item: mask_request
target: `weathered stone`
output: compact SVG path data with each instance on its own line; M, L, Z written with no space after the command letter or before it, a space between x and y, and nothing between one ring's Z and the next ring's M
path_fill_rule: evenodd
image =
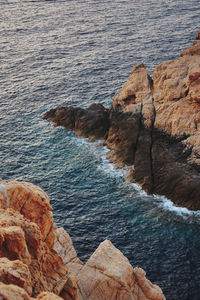
M8 285L1 282L0 283L0 299L3 300L14 300L12 299L19 300L30 300L34 298L30 298L26 291L24 289L12 284L10 284Z
M200 38L200 29L196 34L196 39L199 40Z
M107 240L100 244L100 245L80 271L78 275L78 285L81 299L86 300L95 300L99 299L104 300L108 299L111 300L120 300L118 299L126 300L133 299L143 300L147 299L158 300L164 300L165 298L161 290L158 286L152 284L146 279L144 270L133 269L128 260L119 250L114 247L110 241Z
M0 259L0 282L7 284L13 284L18 286L24 289L30 296L32 293L31 275L28 266L18 260L11 261L4 257Z
M200 177L200 85L200 41L196 41L193 45L180 53L181 57L174 60L165 62L155 67L152 80L148 73L144 64L142 63L132 69L131 75L121 89L115 95L109 114L109 127L107 130L107 137L106 144L110 150L107 154L107 158L119 167L124 167L124 165L134 165L134 173L132 177L147 193L154 193L167 196L177 204L192 209L196 210L200 209L200 187L199 183ZM87 124L88 121L81 117L82 123ZM81 130L80 135L85 136ZM81 116L86 113L81 111Z
M68 264L72 262L75 263L83 264L77 256L76 250L74 249L72 241L68 233L61 227L59 228L57 228L55 232L56 236L53 249L62 257L63 261L64 264Z
M43 118L53 122L54 126L64 126L66 129L75 131L77 135L80 135L87 138L90 138L90 140L101 139L105 139L106 137L109 126L109 111L100 104L93 104L86 110L80 108L72 107L58 107L57 109L53 109L43 115Z
M56 295L60 295L62 299L71 300L130 299L147 300L150 294L152 300L158 300L165 299L160 289L152 284L145 278L145 274L143 270L135 274L133 269L127 260L120 251L115 248L110 241L103 242L91 257L85 265L79 260L70 238L63 228L55 229L54 249L49 248L49 244L47 238L43 240L40 228L37 224L24 217L19 211L11 208L0 209L0 298L9 300L16 299L32 300L29 296L38 297L35 299L61 299ZM10 183L4 182L5 186L12 187L14 193L8 193L11 200L9 206L15 206L18 198L19 207L21 202L25 203L27 195L24 191L24 183L16 183L16 187L17 191L14 190L14 182ZM41 198L33 198L34 190L33 184L31 187L32 192L31 197L40 202ZM2 195L2 206L5 205L5 200ZM19 197L17 196L20 189L21 193Z
M195 41L192 46L189 47L184 50L180 53L180 56L190 55L191 56L196 55L200 55L200 41Z
M37 223L40 229L42 236L43 241L48 237L49 246L53 246L55 236L50 234L53 226L53 222L52 209L49 203L49 198L43 190L36 186L32 184L27 182L22 182L13 181L9 182L4 182L8 197L9 201L9 206L15 210L20 212L26 218L33 222ZM2 208L6 208L6 199L4 194L0 192L0 204ZM51 236L52 240L49 239L49 235Z
M36 297L38 298L34 298L30 297L24 289L13 284L5 284L1 282L0 283L0 299L3 300L14 300L12 299L19 300L35 300L33 299L40 300L60 300L64 299L52 293L47 292L43 292Z
M36 300L61 300L64 299L52 293L48 292L43 292L37 296Z
M3 210L2 208L0 211L0 257L6 257L10 260L14 260L18 259L28 266L31 276L31 284L33 291L33 295L37 295L42 291L52 291L59 295L68 279L67 272L67 267L63 263L61 257L53 250L49 249L48 245L43 241L39 227L34 223L25 218L18 212L11 209Z

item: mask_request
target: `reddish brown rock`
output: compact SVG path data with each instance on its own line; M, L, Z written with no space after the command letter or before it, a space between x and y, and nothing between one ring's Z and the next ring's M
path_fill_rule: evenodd
M134 170L131 176L133 181L138 182L147 193L164 195L174 201L177 205L184 206L190 209L196 210L200 210L200 187L199 183L200 177L200 41L196 41L192 46L182 51L179 58L174 60L165 62L155 67L152 80L148 73L144 64L142 63L132 69L131 75L123 86L115 96L109 114L109 119L106 142L110 151L107 155L108 159L119 167L126 165L134 165ZM85 118L80 118L82 126L84 127ZM84 132L79 133L84 136ZM64 119L64 113L61 119Z
M68 267L70 274L77 278L78 300L93 300L111 299L115 300L120 299L131 299L144 300L151 299L160 300L165 298L161 290L158 286L154 285L148 280L146 279L144 270L137 268L133 269L128 260L119 250L115 248L111 242L107 240L100 244L96 251L92 255L85 265L82 264L78 258L70 237L64 230L63 228L59 228L56 232L57 237L56 238L54 247L62 257Z
M12 284L5 284L1 282L0 283L0 299L5 300L14 300L12 299L19 300L35 300L33 299L42 300L60 300L64 299L52 293L46 292L44 292L37 296L37 298L35 298L29 297L29 296L24 289Z
M0 283L0 299L3 300L14 300L12 299L19 300L30 300L34 298L30 298L26 291L24 289L12 284L10 284L8 285L1 282Z
M165 299L160 288L154 285L146 279L144 270L138 269L133 269L127 260L120 251L115 248L110 241L106 241L101 244L85 265L79 260L69 235L61 228L55 230L54 249L49 248L49 244L43 239L40 228L36 223L31 221L19 212L20 210L9 209L0 209L0 296L7 300L18 299L31 300L30 296L40 299L61 299L58 295L67 300L74 300L131 299L158 300ZM1 206L5 205L5 198L9 197L9 206L15 206L18 198L18 208L21 202L24 203L33 199L34 204L37 208L36 199L40 203L43 191L39 189L40 193L40 197L34 197L34 186L31 185L31 194L27 200L26 188L28 184L18 182L7 183L3 182L3 188L6 188L1 196ZM16 184L16 192L13 186ZM39 190L36 186L36 192Z
M200 41L195 41L192 46L189 47L184 50L180 53L180 56L184 56L186 55L191 56L196 55L200 55Z
M150 299L155 300L164 300L165 298L160 288L147 280L145 276L145 272L141 269L135 268L134 270L128 261L119 250L114 247L110 241L107 240L100 244L100 245L80 271L78 274L78 282L79 292L81 299L86 300L108 299L111 300L127 300L131 299L146 300Z
M41 294L37 296L36 300L61 300L64 299L52 293L46 292L42 292Z
M30 296L32 293L31 275L27 265L18 260L11 261L4 257L0 259L0 282L7 284L13 284L23 288Z
M74 249L73 244L71 238L67 232L61 227L59 228L57 228L55 232L56 236L53 249L62 257L63 261L64 264L77 263L82 265L83 264L77 256L76 250Z
M196 39L199 40L200 38L200 29L196 34Z
M13 181L9 182L4 182L4 183L9 201L9 206L15 210L20 212L26 218L33 222L37 223L40 229L42 236L43 241L48 237L49 246L53 246L55 236L53 234L53 222L52 209L49 203L49 198L43 190L36 186L32 184L27 182L22 182ZM6 198L4 193L0 193L0 203L2 208L6 208Z
M59 295L68 280L67 269L63 264L61 257L53 250L49 249L48 245L43 241L39 227L34 223L25 218L18 212L11 209L4 210L0 209L0 257L6 257L12 261L17 259L23 262L29 269L31 276L31 284L33 291L33 295L37 295L42 291L52 291Z

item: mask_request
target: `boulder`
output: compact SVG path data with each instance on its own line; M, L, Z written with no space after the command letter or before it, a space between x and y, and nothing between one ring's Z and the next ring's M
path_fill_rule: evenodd
M161 290L158 286L154 285L147 280L145 276L145 272L141 269L137 268L133 269L128 260L119 250L115 248L109 240L106 240L101 243L97 249L82 268L78 274L78 282L79 292L82 300L95 300L99 299L104 300L121 300L119 299L126 300L132 299L145 300L149 299L156 300L164 300L165 298Z

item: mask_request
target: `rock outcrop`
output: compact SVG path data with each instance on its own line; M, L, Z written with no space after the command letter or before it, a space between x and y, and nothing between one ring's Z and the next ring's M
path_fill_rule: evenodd
M1 282L9 284L14 284L25 289L28 294L32 296L36 296L43 291L53 292L58 295L69 286L68 292L71 293L70 289L71 281L66 265L64 265L61 257L52 248L55 238L53 223L52 209L49 203L49 197L38 187L26 182L10 182L4 183L9 201L9 208L5 208L5 204L6 198L4 193L0 193L0 202L2 209L0 209L0 274ZM65 297L64 299L76 299L76 297L69 298Z
M76 114L77 108L57 108L47 113L42 117L68 129L77 131L80 135L87 137L91 140L100 138L104 138L109 150L108 159L121 167L134 164L134 172L132 172L132 179L141 185L146 192L164 195L171 199L175 204L194 210L200 210L200 187L199 183L200 177L200 104L200 41L195 41L193 45L180 53L180 58L162 63L155 67L152 79L148 73L144 64L142 63L132 69L131 75L125 84L115 96L109 111L101 106L100 111L104 111L104 121L106 125L103 130L101 122L94 122L96 110L93 110L91 121L88 112L91 108L80 114L88 116L84 119ZM77 120L71 126L66 126L75 114ZM91 122L96 128L92 127L92 131L88 130ZM94 104L90 107L100 107ZM198 32L196 38L200 38ZM98 134L95 135L95 129ZM87 133L84 132L84 127Z
M100 244L100 245L87 262L84 265L77 256L70 237L66 231L62 228L55 228L53 225L53 219L48 196L39 188L31 184L24 182L6 182L0 181L4 190L0 192L0 241L0 299L14 300L12 299L27 300L35 299L54 300L64 299L69 300L118 300L122 299L155 300L164 300L165 298L160 288L146 279L144 270L138 268L132 268L126 257L107 240ZM49 218L45 218L47 214Z
M102 139L106 138L106 136L109 126L109 118L108 109L104 108L101 104L97 104L93 103L87 110L81 108L67 107L60 107L56 109L51 110L44 115L44 119L45 118L53 122L54 126L63 126L69 130L75 130L77 135L83 136L83 137L92 139L90 141L97 139Z

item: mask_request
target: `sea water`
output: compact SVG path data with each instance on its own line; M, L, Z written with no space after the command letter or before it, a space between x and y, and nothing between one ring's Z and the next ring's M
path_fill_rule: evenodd
M106 148L78 137L73 133L59 127L55 128L47 122L42 120L43 113L57 106L70 105L87 107L93 102L101 103L106 106L110 105L115 94L127 79L133 66L143 61L151 75L155 65L178 57L179 52L191 44L199 27L200 2L196 0L152 0L80 1L70 0L41 1L17 0L0 0L0 155L1 177L5 180L18 180L29 181L39 186L47 192L50 197L56 225L64 227L69 233L80 258L85 262L103 240L108 239L127 256L133 266L141 266L147 273L147 277L162 288L167 299L198 300L200 291L200 212L192 212L184 208L176 208L169 199L155 195L149 196L135 184L128 184L125 180L125 170L116 170L106 159Z

